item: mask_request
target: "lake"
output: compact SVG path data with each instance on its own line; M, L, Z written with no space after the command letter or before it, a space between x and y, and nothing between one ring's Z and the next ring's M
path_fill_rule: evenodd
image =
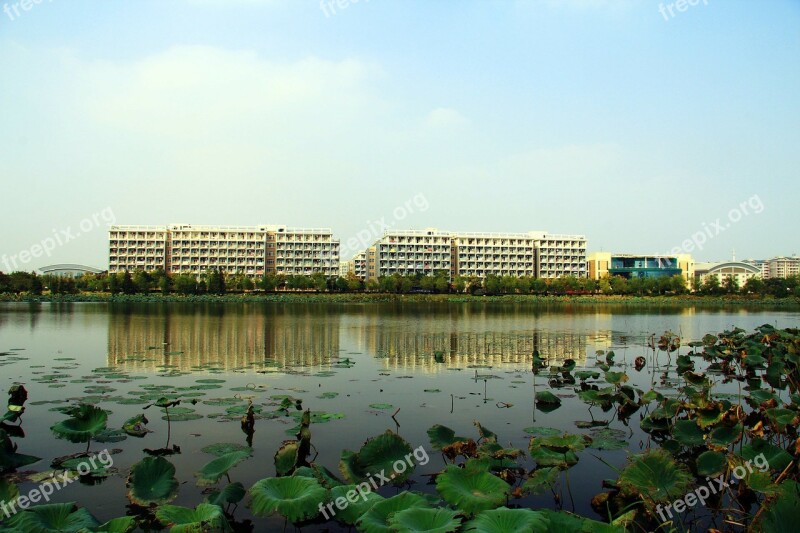
M365 440L393 429L414 448L424 447L431 462L415 469L410 488L435 494L428 476L444 468L443 456L432 448L426 431L435 424L446 425L465 437L478 438L475 419L497 434L501 445L528 450L529 427L554 428L572 433L589 433L575 421L607 420L628 443L627 449L581 451L579 463L569 470L570 488L513 501L519 505L566 509L599 520L589 504L604 478L614 478L630 452L639 452L651 445L651 436L639 429L640 413L632 415L629 424L579 400L573 387L550 388L558 374L531 372L535 350L553 367L571 358L579 368L595 369L599 353L615 352L613 371L626 371L634 388L674 391L675 381L666 366L677 355L648 348L648 340L670 331L681 337L685 354L687 342L736 327L750 331L765 323L781 328L800 326L800 311L740 306L725 308L503 303L478 303L281 304L277 303L193 304L38 303L0 304L0 373L5 390L18 381L30 392L21 426L25 436L11 436L21 452L44 459L20 470L45 472L53 458L83 451L87 446L55 439L49 427L66 417L55 409L84 398L110 412L108 426L115 429L135 414L146 413L152 433L141 439L92 444L92 450L118 449L113 458L117 473L92 484L74 483L53 495L53 502L76 501L102 521L127 514L125 479L129 468L144 457L142 448L159 449L167 442L167 424L158 408L141 409L161 393L180 397L185 420L171 421L171 441L182 453L169 456L182 485L174 504L193 507L205 499L204 489L196 486L194 473L215 457L200 450L211 443L246 443L239 419L250 398L259 411L252 440L253 457L230 471L230 478L247 486L276 473L272 458L283 441L294 438L297 419L276 411L283 396L302 400L303 408L334 415L310 426L318 463L337 473L342 449L358 450ZM233 513L238 531L283 529L283 518L254 518L246 506L249 496ZM549 389L563 399L561 407L549 412L534 406L534 392ZM347 531L330 522L305 526L304 531ZM633 363L637 356L645 356L648 364L638 372ZM20 491L24 494L37 485L21 478ZM385 485L380 494L391 495L402 489Z

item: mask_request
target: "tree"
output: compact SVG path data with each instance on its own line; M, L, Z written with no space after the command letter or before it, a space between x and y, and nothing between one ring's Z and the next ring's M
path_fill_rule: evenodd
M324 274L320 272L316 272L310 277L309 282L309 286L314 289L318 292L324 292L328 289L327 278Z
M455 277L453 285L456 293L464 293L466 289L467 285L465 278L459 275Z
M150 290L152 283L152 279L150 275L142 270L136 270L133 275L132 280L135 287L135 292L140 293L146 293Z
M380 290L380 286L379 281L374 278L370 278L366 283L365 287L368 292L376 292Z
M765 290L765 285L763 281L758 277L752 277L747 279L745 283L743 288L744 292L751 294L763 294Z
M271 273L266 273L262 278L259 284L260 288L266 292L273 292L277 288L278 282L275 274Z
M721 293L721 289L719 279L717 275L708 275L703 281L701 287L701 291L703 294L714 295Z
M134 283L130 273L126 270L123 275L123 277L121 285L121 289L124 294L129 295L136 293L136 287Z
M610 282L607 276L606 276L599 280L598 285L599 290L603 294L611 294L613 290Z
M226 290L225 279L223 274L221 270L218 268L211 271L207 279L207 292L211 294L220 295L225 294Z
M722 284L722 288L726 293L731 294L735 294L739 292L739 284L738 279L732 275L730 275L725 277Z
M175 290L180 294L184 295L195 294L197 291L197 280L195 276L191 274L181 274L174 277L174 282Z
M159 279L158 283L158 287L162 294L166 295L170 293L172 282L170 276L165 275Z
M347 274L346 282L347 284L347 290L352 291L350 292L360 291L364 289L364 282L360 279L352 272Z
M109 274L109 291L111 294L115 294L119 292L120 288L120 280L117 274Z

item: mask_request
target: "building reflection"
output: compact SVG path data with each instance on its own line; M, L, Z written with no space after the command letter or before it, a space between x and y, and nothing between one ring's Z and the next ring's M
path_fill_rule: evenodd
M472 315L464 317L445 314L422 317L403 315L382 315L364 311L316 309L311 306L199 306L183 308L174 307L157 309L125 307L110 312L108 326L108 365L131 371L154 371L166 364L183 371L212 366L227 370L270 367L324 367L340 358L363 354L376 358L384 368L437 372L450 368L477 365L517 368L530 367L536 350L552 365L560 364L566 359L573 359L580 365L585 363L587 354L611 346L611 336L593 331L591 335L579 328L556 330L538 324L529 317L520 320ZM445 363L436 363L437 353Z

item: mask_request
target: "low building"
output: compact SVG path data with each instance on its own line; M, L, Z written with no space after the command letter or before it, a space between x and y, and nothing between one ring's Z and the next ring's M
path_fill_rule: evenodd
M761 278L761 268L748 262L740 261L729 261L720 263L697 263L695 270L695 276L701 285L705 283L708 277L712 276L716 276L720 285L724 285L727 278L732 278L739 287L743 287L750 278Z
M57 264L40 267L39 270L43 275L48 275L60 277L66 277L75 278L80 277L86 274L100 274L104 272L99 269L88 266L76 264Z
M678 275L682 276L688 285L694 275L694 262L691 256L687 254L682 254L673 256L663 255L631 254L616 254L608 252L594 252L588 256L588 272L591 279L598 280L607 276L620 276L628 279L635 278L651 278L670 277Z

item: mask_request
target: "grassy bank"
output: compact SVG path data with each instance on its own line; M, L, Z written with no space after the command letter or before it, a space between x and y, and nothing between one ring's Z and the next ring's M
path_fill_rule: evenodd
M376 293L303 293L282 292L262 294L188 295L137 294L130 295L103 293L85 293L62 295L32 295L0 294L0 302L184 302L188 303L237 302L332 303L426 302L471 303L514 303L547 304L560 303L581 304L650 305L762 305L788 307L800 307L800 299L796 297L783 298L736 296L698 296L692 295L658 296L548 295L516 295L482 296L447 294L398 294Z

